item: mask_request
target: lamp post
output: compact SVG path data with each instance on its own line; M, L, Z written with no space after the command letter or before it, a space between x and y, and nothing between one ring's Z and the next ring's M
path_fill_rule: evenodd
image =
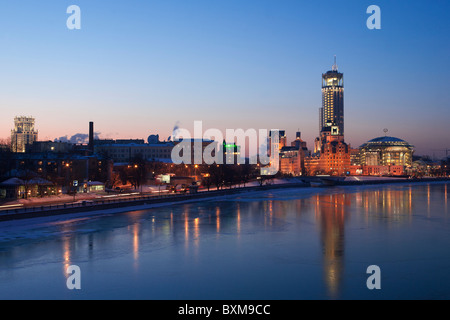
M66 176L68 187L68 193L70 190L73 194L73 202L75 202L76 198L77 189L78 185L78 181L77 180L71 180L71 178L73 179L73 175L70 174L72 169L70 163L68 162L67 161L64 165L66 169Z
M72 188L73 190L73 202L75 202L76 194L77 192L78 182L79 181L75 180L74 179Z

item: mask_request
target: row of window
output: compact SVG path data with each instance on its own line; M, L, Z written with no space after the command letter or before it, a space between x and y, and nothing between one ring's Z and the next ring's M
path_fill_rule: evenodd
M171 153L171 150L169 149L135 149L131 150L131 152L133 154L166 154ZM106 152L113 154L129 154L130 152L130 150L128 149L105 149Z
M153 154L151 155L144 155L145 158L152 158L150 157L157 158L162 158L167 159L171 158L171 155L169 154ZM116 161L117 159L122 160L129 159L129 156L124 154L116 154L118 155L113 155L113 157Z

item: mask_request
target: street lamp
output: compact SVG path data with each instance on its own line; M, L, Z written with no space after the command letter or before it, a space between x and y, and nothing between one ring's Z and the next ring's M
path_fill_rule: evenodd
M197 174L198 164L195 164L194 169L195 167L194 173L196 181L197 179Z

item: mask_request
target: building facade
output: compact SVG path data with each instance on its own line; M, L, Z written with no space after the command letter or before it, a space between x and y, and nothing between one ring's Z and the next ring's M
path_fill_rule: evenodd
M138 143L116 143L95 145L95 153L100 154L112 160L116 163L128 163L138 156L145 160L151 161L170 162L171 160L171 154L174 144L170 142L162 142L160 143L152 144Z
M339 128L336 124L330 125L328 122L328 125L322 129L321 135L319 140L320 146L320 154L316 154L305 159L305 167L308 175L314 175L323 174L337 176L341 176L348 175L350 171L350 147L344 140L344 136L340 133Z
M322 106L319 111L319 126L320 132L326 127L328 122L332 122L339 128L339 132L344 136L344 88L343 73L338 72L336 61L331 70L322 75Z
M359 154L360 164L364 166L403 166L408 167L412 165L412 157L414 150L414 146L403 140L398 138L385 136L386 137L379 137L371 140L363 144L359 149Z
M358 150L358 154L354 156L352 163L352 174L370 175L377 176L401 176L407 174L413 163L412 159L413 157L414 147L407 142L401 139L393 137L386 136L376 138L369 141L360 146Z
M280 161L280 172L287 175L298 176L302 175L302 169L304 162L304 158L302 150L297 148L294 146L286 146L281 149L279 161Z
M32 144L26 146L26 152L31 153L68 153L72 151L73 150L73 146L71 143L67 142L44 141L43 141L36 141Z
M295 176L300 176L305 174L305 159L309 152L307 148L306 142L301 139L301 132L296 132L296 139L291 142L291 146L283 146L280 151L280 155L279 159L280 163L280 172L290 175Z
M31 117L26 117L23 116L19 117L15 117L14 122L14 128L11 132L11 148L12 152L19 153L25 153L27 146L33 144L33 142L37 141L38 133L35 129L35 118Z
M245 163L245 158L241 156L241 148L235 143L227 143L225 140L222 145L222 150L218 150L223 154L223 164L241 164Z
M286 131L284 130L273 129L269 131L268 144L268 156L271 156L272 148L275 150L281 151L282 148L286 146L287 140ZM275 135L277 134L278 136Z

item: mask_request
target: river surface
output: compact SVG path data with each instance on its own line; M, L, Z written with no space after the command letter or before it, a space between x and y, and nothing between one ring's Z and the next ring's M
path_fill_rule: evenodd
M5 222L0 222L0 299L164 299L173 300L222 299L226 300L309 299L450 299L450 226L448 204L448 183L426 183L348 187L283 189L248 193L123 213L105 213L89 216L85 214ZM369 290L367 268L373 264L379 267L381 289ZM66 270L73 265L79 266L79 289L68 290L67 279L72 276Z

